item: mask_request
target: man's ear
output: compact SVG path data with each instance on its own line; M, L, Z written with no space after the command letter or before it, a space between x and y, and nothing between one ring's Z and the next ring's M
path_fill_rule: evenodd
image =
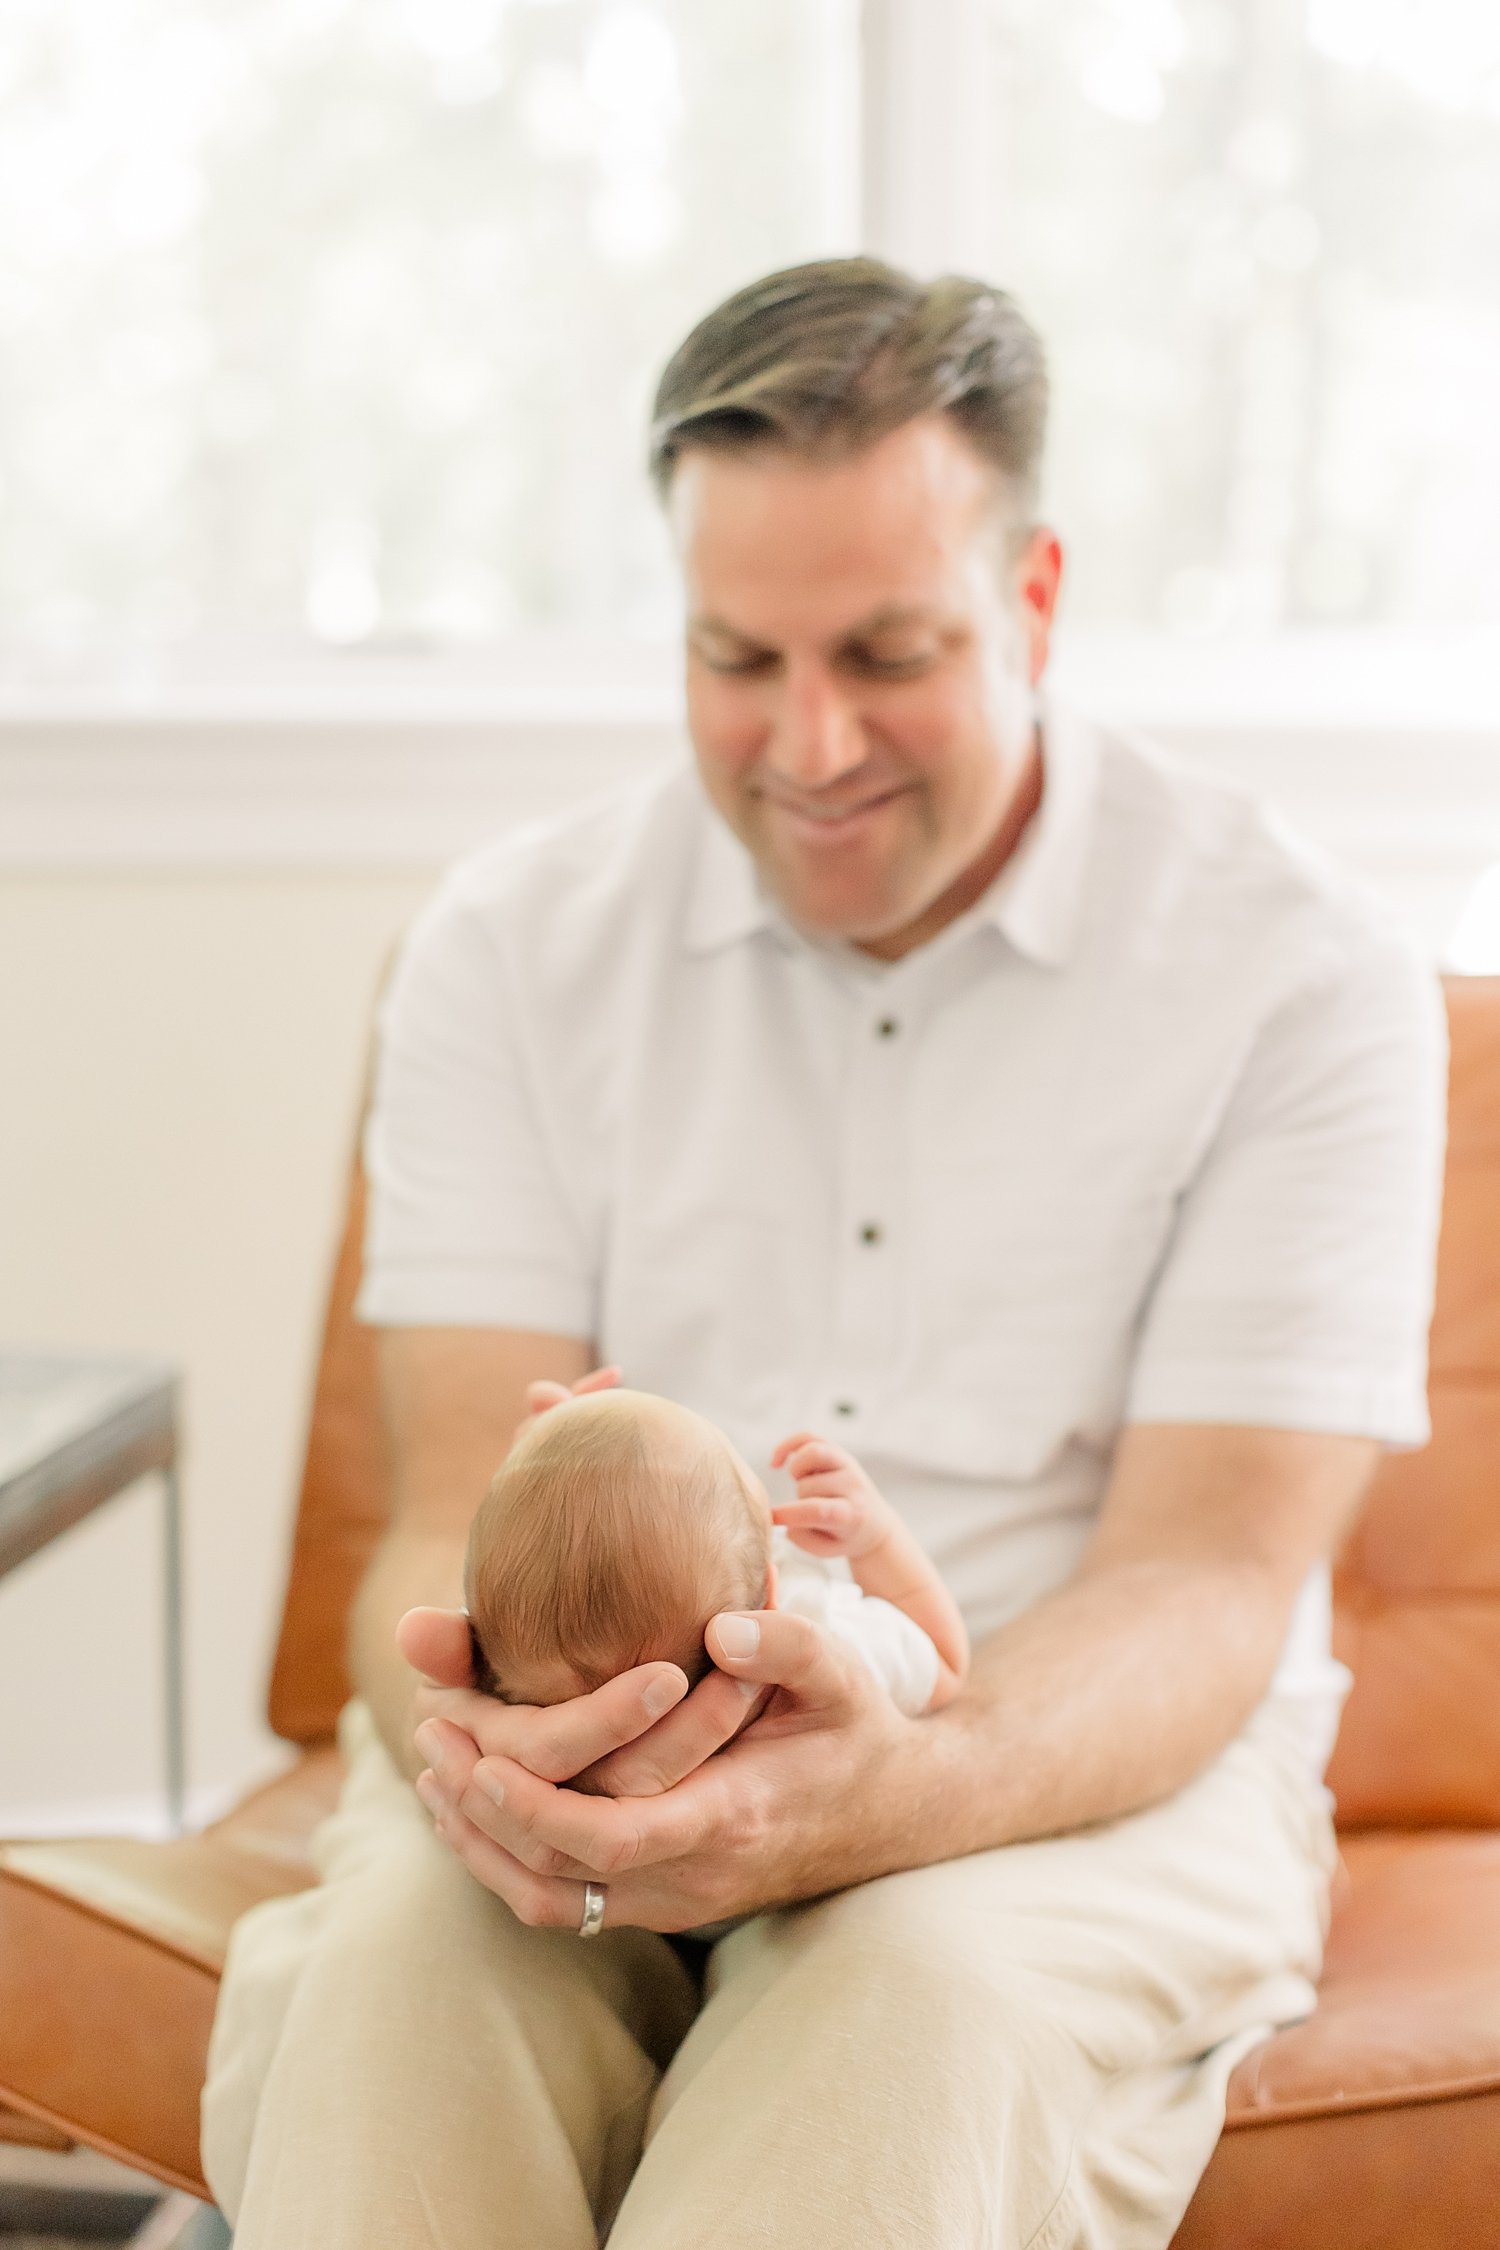
M1043 525L1031 532L1016 568L1015 586L1027 649L1029 682L1035 688L1046 669L1063 565L1062 549L1055 535Z
M420 1607L408 1610L398 1622L395 1635L397 1648L409 1664L432 1683L439 1687L464 1688L474 1685L471 1632L467 1611Z

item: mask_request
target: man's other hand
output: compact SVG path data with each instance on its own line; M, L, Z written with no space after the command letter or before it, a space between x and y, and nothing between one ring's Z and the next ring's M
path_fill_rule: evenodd
M577 1929L587 1879L607 1885L605 1925L678 1930L818 1894L920 1857L880 1814L880 1805L910 1797L910 1787L882 1788L918 1741L921 1723L904 1717L858 1657L805 1618L776 1610L714 1619L708 1633L717 1670L650 1732L639 1732L644 1679L676 1668L643 1666L587 1696L543 1710L507 1707L472 1696L484 1709L437 1709L418 1729L419 1747L431 1762L416 1786L441 1835L475 1875L530 1925ZM760 1697L765 1707L717 1757L704 1753L684 1772L672 1726L711 1697L716 1715L733 1698L731 1734ZM608 1798L558 1785L598 1758ZM626 1774L639 1784L620 1794Z

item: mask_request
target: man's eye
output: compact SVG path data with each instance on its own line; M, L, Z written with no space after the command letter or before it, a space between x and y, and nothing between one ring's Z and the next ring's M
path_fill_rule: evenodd
M936 659L936 650L925 648L900 652L862 650L852 652L856 668L872 676L891 679L916 677L931 667Z
M763 674L769 671L777 661L773 651L756 651L737 653L701 649L697 650L701 659L710 670L721 675L745 677Z

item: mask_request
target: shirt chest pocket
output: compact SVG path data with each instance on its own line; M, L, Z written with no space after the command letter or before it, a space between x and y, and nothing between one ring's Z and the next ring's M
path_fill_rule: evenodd
M903 1354L907 1372L896 1442L955 1475L1012 1480L1039 1476L1072 1439L1107 1446L1120 1424L1139 1321L1169 1239L1175 1205L1173 1184L1108 1163L1052 1168L1046 1177L1005 1174L992 1165L950 1169L926 1182L919 1198L917 1274Z

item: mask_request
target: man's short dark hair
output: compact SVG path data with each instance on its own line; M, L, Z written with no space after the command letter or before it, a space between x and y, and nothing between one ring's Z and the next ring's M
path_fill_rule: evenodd
M691 446L736 452L767 444L815 459L854 454L919 415L947 414L1007 483L1012 506L1024 520L1035 515L1047 406L1047 378L1042 343L1013 300L1002 289L955 275L924 282L876 259L860 257L813 262L769 275L732 295L697 324L667 364L654 399L649 468L664 499L680 453Z

